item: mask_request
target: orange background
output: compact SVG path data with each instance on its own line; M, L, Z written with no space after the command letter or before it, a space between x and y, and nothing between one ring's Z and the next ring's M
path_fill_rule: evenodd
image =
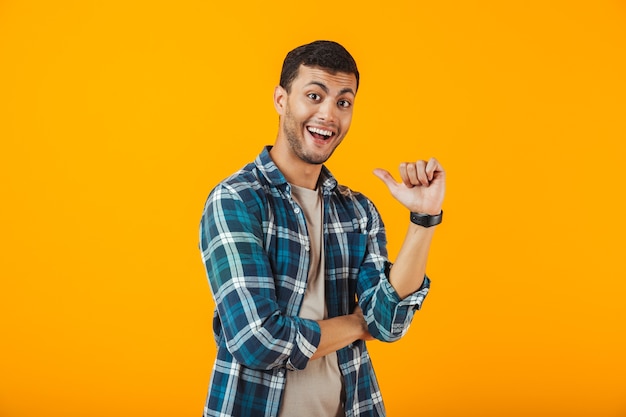
M434 287L406 338L395 344L370 343L390 416L463 417L567 416L626 417L626 299L624 166L626 130L626 4L622 1L432 2L388 1L371 6L355 1L288 2L126 1L0 1L0 240L0 417L200 416L214 353L211 329L212 301L197 247L198 223L205 198L215 183L255 157L264 144L273 143L278 122L271 99L285 52L313 39L335 39L354 54L363 76L351 132L328 165L340 180L374 199L387 222L392 257L400 246L408 216L371 172L376 166L393 170L402 160L437 156L448 171L445 223L437 231L428 270Z

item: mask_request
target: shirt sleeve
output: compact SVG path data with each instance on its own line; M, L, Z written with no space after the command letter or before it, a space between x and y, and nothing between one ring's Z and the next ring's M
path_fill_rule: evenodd
M263 228L258 206L249 198L243 198L232 187L222 184L215 188L207 201L200 225L200 247L208 278L215 302L221 328L216 330L235 359L248 368L261 370L283 367L290 369L303 369L319 345L321 332L316 321L283 315L276 300L275 283L269 261L263 247Z
M406 334L412 321L415 311L420 309L430 287L430 280L426 275L420 288L402 300L389 282L389 272L392 266L388 259L384 224L378 212L372 203L368 199L369 208L367 230L367 241L364 259L359 270L359 275L357 285L357 293L359 305L363 311L371 335L376 339L387 342L392 342L400 339Z

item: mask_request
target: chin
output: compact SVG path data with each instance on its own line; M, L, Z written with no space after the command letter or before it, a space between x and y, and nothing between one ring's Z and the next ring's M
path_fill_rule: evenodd
M301 154L300 159L305 162L312 165L320 165L324 163L328 160L328 157L318 156L302 155Z
M301 158L306 162L307 162L311 164L319 165L325 163L331 156L334 151L334 148L330 153L326 154L310 154L304 155L304 158Z

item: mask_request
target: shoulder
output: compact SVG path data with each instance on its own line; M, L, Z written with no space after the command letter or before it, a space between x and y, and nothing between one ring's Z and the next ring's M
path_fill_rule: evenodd
M210 191L207 201L207 206L223 200L233 200L242 202L247 206L251 203L257 202L264 199L264 195L267 187L263 176L256 167L254 163L250 163L220 182Z
M370 199L362 193L351 188L344 184L340 184L331 172L324 166L321 173L321 181L325 193L329 193L333 202L340 205L345 205L347 208L353 206L357 209L362 209L371 210L374 206Z
M330 221L335 229L343 231L357 231L360 233L365 233L382 225L382 220L378 211L373 202L367 196L344 185L338 185L334 190L330 197L331 211Z
M338 185L333 195L335 200L340 201L346 204L353 205L357 210L376 211L376 209L372 201L367 196L360 192L352 189L345 185Z

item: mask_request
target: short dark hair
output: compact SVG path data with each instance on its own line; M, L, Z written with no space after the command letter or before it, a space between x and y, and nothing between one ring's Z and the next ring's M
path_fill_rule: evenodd
M357 90L359 85L359 74L356 63L350 53L341 45L333 41L319 40L298 47L289 52L284 59L280 80L280 85L289 93L292 82L297 76L300 65L312 67L319 67L333 74L340 72L354 74L356 78Z

